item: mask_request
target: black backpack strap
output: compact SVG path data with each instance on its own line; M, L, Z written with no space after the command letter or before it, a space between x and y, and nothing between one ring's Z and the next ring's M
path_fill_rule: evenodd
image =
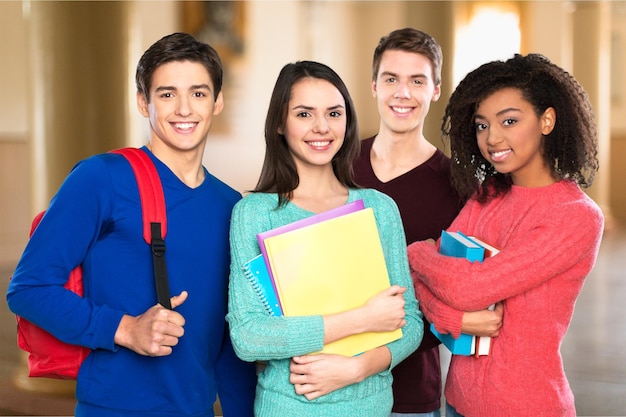
M157 222L152 222L151 225L152 234L151 245L156 289L158 302L164 307L168 309L172 309L170 301L170 295L167 270L165 255L165 243L163 238L161 235L161 223Z
M147 153L137 148L122 148L111 151L111 153L121 154L130 162L138 184L142 210L144 240L151 246L155 283L158 303L171 310L169 285L165 255L165 243L164 239L167 232L166 208L163 190L157 170Z

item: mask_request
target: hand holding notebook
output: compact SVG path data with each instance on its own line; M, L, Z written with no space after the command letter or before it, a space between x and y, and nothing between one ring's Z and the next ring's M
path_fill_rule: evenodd
M292 230L266 237L260 242L265 251L282 311L285 316L328 315L358 308L369 302L373 303L380 301L373 296L390 287L389 278L372 208L354 211ZM326 345L322 352L351 356L390 342L402 337L402 331L398 329L391 332L370 332L353 335ZM398 294L398 289L394 288L389 290ZM403 297L397 297L398 302L403 302Z

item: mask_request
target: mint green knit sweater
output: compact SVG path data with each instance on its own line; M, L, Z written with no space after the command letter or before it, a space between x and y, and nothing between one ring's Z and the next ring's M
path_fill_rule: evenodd
M409 289L404 293L407 325L403 328L403 337L387 345L392 355L392 362L390 368L359 383L348 386L312 401L295 393L294 387L289 381L289 366L291 357L318 351L323 347L324 332L322 316L288 317L275 317L267 314L261 301L242 271L242 264L260 253L255 234L313 215L291 203L277 210L277 194L254 193L247 196L238 203L233 210L230 239L232 256L229 295L229 312L227 316L234 348L240 358L247 361L264 361L268 364L259 376L255 404L255 417L342 417L347 416L388 417L393 403L391 369L416 349L421 341L423 330L421 316L415 296L407 259L405 238L399 213L394 201L378 191L367 189L350 189L348 202L362 199L367 207L373 208L383 247L391 282Z

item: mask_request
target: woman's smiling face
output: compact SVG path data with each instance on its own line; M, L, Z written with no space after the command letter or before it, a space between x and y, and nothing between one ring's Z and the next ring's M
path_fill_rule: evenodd
M294 84L288 105L287 116L284 128L278 132L285 136L290 151L299 167L306 166L330 166L332 159L342 146L345 137L347 120L346 115L345 101L339 90L328 81L315 78L306 78Z
M552 130L556 121L556 114L553 108L548 108L539 117L531 104L524 98L519 90L514 88L504 88L495 92L480 102L476 110L474 119L475 123L477 143L484 158L492 164L498 172L510 175L515 185L530 187L544 186L554 182L550 168L546 165L543 154L544 135L548 135Z

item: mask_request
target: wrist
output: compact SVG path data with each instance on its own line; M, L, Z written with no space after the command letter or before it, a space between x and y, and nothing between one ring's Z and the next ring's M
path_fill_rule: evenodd
M391 362L391 353L386 346L381 346L354 357L356 363L358 364L355 368L354 374L355 382L360 382L369 377L389 369Z
M369 376L367 352L360 355L353 357L352 363L355 365L351 367L351 379L352 383L357 383L361 382Z
M127 347L130 345L129 336L130 332L128 330L132 317L126 314L121 318L114 336L114 343L119 346Z
M371 331L369 327L371 320L368 316L368 312L366 308L362 307L358 307L356 308L345 312L344 320L349 324L349 335L359 334Z

